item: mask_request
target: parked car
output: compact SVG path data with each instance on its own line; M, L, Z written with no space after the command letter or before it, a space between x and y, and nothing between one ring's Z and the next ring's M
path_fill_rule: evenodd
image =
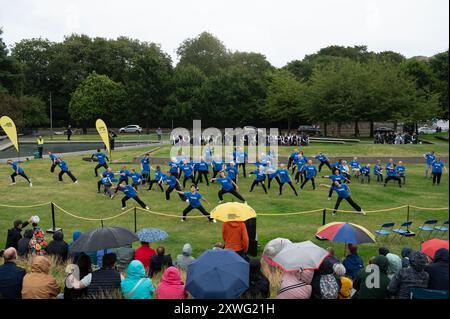
M123 127L119 129L119 132L122 133L142 133L142 128L138 125L128 125L125 127Z
M429 126L426 126L418 128L419 135L420 134L429 134L436 133L436 129L435 128L427 127Z
M300 133L305 133L311 135L320 135L321 133L320 128L310 125L302 125L298 127L297 131Z

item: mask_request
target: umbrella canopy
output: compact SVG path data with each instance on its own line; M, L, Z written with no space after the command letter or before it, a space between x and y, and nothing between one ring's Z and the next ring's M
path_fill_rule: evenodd
M164 231L158 228L143 228L137 232L137 235L140 241L149 243L154 242L161 241L169 237L169 235Z
M375 237L370 231L363 227L352 223L342 222L334 222L325 225L319 228L316 234L316 236L328 239L329 241L338 242L348 243L352 244L375 243Z
M78 252L96 251L111 248L115 248L122 247L131 243L139 240L139 238L132 232L125 228L121 227L101 227L82 234L73 244L71 247L71 250Z
M235 221L245 221L251 218L256 217L256 213L253 208L246 204L235 202L226 202L228 203L221 204L217 206L212 210L211 214L211 218L224 222Z
M197 299L237 299L249 286L249 264L234 251L226 249L220 249L216 250L208 250L201 255L192 263L188 267L187 271L186 288L193 297Z
M277 264L281 268L285 271L298 271L299 269L310 270L314 270L319 268L323 261L329 254L329 252L310 241L305 241L298 243L290 244L286 246L273 258L273 262Z
M435 238L435 239L428 240L422 243L421 246L421 251L428 256L433 259L434 259L436 251L442 248L450 249L449 248L449 241L447 240L443 240Z

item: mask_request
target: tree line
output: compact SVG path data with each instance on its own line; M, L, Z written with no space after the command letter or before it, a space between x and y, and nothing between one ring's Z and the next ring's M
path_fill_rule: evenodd
M191 127L193 119L201 119L204 126L233 127L248 125L293 128L297 125L321 122L326 123L355 123L355 134L360 121L386 121L414 123L435 118L448 118L448 50L428 58L406 58L399 53L388 51L378 53L369 51L366 46L329 46L299 60L292 61L281 68L275 68L261 53L231 51L215 36L206 32L182 42L177 50L179 61L175 66L171 58L159 45L125 37L110 39L75 34L65 37L62 42L53 42L43 38L23 39L8 49L2 40L0 31L0 113L12 115L21 127L34 127L47 125L49 118L49 98L51 93L54 125L59 126L72 125L82 127L93 127L96 119L101 116L111 127L138 124L146 128L159 126L164 127L176 126Z

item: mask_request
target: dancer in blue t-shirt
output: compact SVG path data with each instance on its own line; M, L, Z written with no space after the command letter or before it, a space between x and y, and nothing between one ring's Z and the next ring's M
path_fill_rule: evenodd
M189 206L184 209L183 212L183 217L181 221L186 221L186 217L189 212L194 209L198 209L203 215L207 216L209 221L213 221L216 222L210 216L210 215L202 205L200 201L204 201L208 204L210 203L199 193L196 185L192 184L190 188L190 192L187 192L177 191L179 194L184 196L189 204Z

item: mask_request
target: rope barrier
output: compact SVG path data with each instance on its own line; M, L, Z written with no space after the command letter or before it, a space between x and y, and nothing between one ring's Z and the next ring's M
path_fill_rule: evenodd
M31 208L43 206L52 204L50 203L52 202L47 202L45 203L38 204L32 205L21 205L23 206L15 205L8 205L0 204L0 207L13 208Z
M108 217L102 218L95 218L83 217L69 212L58 205L53 203L53 205L64 213L72 217L79 219L90 221L102 221L111 220L119 217L128 213L134 209L134 207L124 211L116 215ZM365 211L365 213L373 213L386 212L403 209L408 207L420 210L437 211L442 211L449 210L449 207L433 208L421 207L409 205L404 205L402 206L384 209ZM300 215L318 212L323 212L324 209L315 209L315 210L287 213L258 213L257 216L287 216ZM168 217L179 218L183 216L175 213L165 213L148 210L138 207L135 208L138 210L143 211L151 214ZM31 208L43 206L51 204L53 202L48 202L32 205L24 205L20 206L14 205L8 205L0 204L0 207L13 208ZM333 211L343 213L360 213L353 210L341 210L339 209L335 210L331 208L324 208L328 211ZM206 218L202 215L200 216L186 216L186 218Z
M120 213L116 215L110 217L100 218L92 218L82 217L71 213L65 210L59 206L57 204L53 203L56 208L57 208L68 215L79 219L91 221L104 221L114 219L128 213L133 210L135 209L133 208L131 208Z

